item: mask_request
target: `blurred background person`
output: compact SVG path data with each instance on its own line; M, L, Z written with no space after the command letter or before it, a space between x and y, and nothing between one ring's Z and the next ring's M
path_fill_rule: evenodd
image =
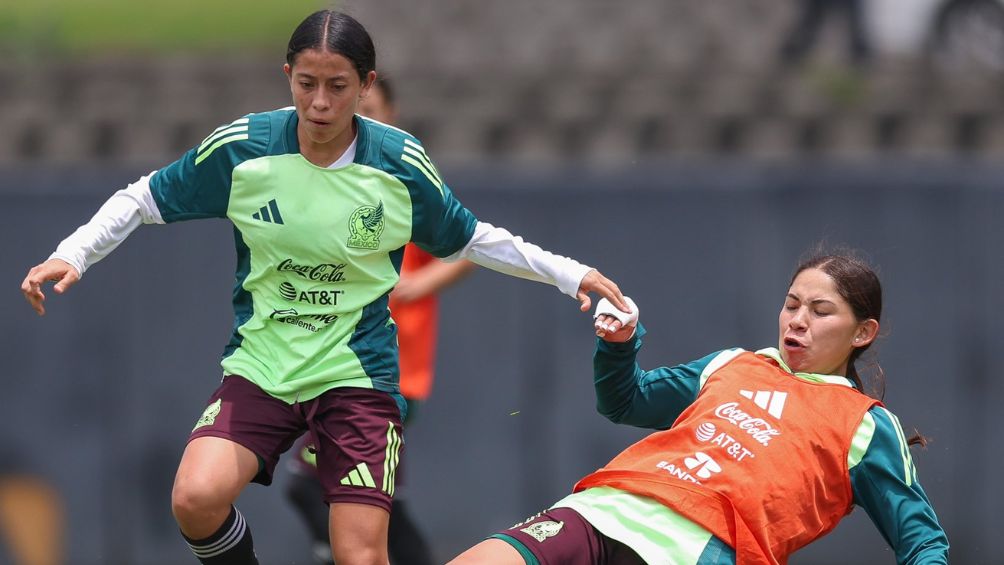
M404 424L406 429L414 423L421 402L428 398L433 384L438 317L438 293L462 279L476 266L467 260L446 263L410 243L406 247L401 268L400 279L391 294L389 306L398 334L401 392L409 406ZM315 457L307 447L307 439L302 438L292 452L294 459L289 466L291 474L285 493L307 524L312 541L315 558L321 563L333 563L328 548L328 514L317 473ZM388 534L391 562L397 565L431 565L435 562L428 541L409 511L399 489L393 500ZM398 112L393 85L387 77L379 77L365 98L359 102L358 114L390 125L396 124ZM398 488L405 484L405 466L401 464L396 475ZM410 459L419 456L416 451L409 451Z
M794 64L802 61L818 41L827 21L842 15L846 41L846 47L850 62L859 66L868 63L872 55L872 45L865 19L864 0L798 0L800 12L781 48L781 60L786 64Z
M1004 70L1004 3L1000 0L941 0L936 5L926 40L926 49L933 62L949 71L968 71L975 66L985 72L1000 73Z
M0 468L0 539L11 555L14 565L60 565L64 563L64 511L61 496L48 482L36 476ZM10 459L0 462L10 464Z

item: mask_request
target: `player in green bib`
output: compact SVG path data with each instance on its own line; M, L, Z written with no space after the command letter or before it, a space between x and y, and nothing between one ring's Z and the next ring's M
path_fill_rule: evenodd
M285 68L295 107L247 115L216 129L180 159L115 193L90 221L64 240L48 260L30 270L21 289L37 313L44 314L43 283L54 280L56 293L65 292L92 265L112 251L138 226L205 218L228 218L234 226L237 266L234 290L234 331L222 357L223 380L194 429L178 469L172 499L173 512L189 545L202 564L256 564L249 528L232 504L249 481L268 484L279 456L305 431L313 442L329 508L333 559L340 564L387 564L387 524L396 466L401 454L403 398L399 394L396 331L386 303L398 278L405 244L411 241L435 256L449 260L464 258L501 272L554 285L578 300L583 311L589 310L592 291L628 311L618 287L593 268L543 250L501 229L480 221L456 199L419 141L404 131L355 115L356 106L375 81L375 48L364 27L346 14L321 10L304 19L290 38Z

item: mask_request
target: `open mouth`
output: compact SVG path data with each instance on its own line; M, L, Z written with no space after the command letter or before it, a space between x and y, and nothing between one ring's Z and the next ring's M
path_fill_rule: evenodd
M802 348L805 346L793 338L785 338L783 341L784 345L789 348Z

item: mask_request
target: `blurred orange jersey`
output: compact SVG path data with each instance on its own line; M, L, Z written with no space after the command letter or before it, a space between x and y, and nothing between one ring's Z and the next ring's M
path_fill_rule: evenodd
M408 399L423 400L429 396L432 387L438 319L438 300L436 294L434 293L410 303L401 303L394 299L392 295L389 305L392 317L397 325L400 362L400 387L402 395ZM406 245L401 270L402 275L415 271L436 260L432 255L410 243Z

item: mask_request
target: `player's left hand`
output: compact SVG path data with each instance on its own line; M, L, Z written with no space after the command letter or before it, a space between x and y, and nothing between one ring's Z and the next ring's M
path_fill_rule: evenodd
M583 278L576 296L580 303L580 310L586 312L590 310L592 302L588 292L595 292L603 298L608 300L621 311L629 313L631 310L619 288L614 282L604 276L597 269L592 269Z
M617 309L607 299L601 299L597 305L596 312L594 316L594 328L597 336L609 342L626 342L634 335L640 314L638 307L628 296L623 298L630 308L630 313L625 313Z

